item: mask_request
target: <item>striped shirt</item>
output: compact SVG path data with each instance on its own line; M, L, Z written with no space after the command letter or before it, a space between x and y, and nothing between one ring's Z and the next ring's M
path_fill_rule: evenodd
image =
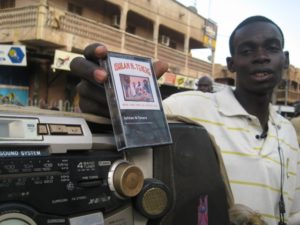
M266 138L257 138L263 131L258 118L246 112L233 95L233 91L229 88L226 88L218 93L204 93L197 91L188 91L175 94L164 100L164 111L168 114L186 117L204 126L210 134L214 136L217 144L220 147L234 197L236 203L244 204L261 214L266 222L270 225L277 225L279 220L279 209L280 187L282 182L286 209L285 218L292 224L300 225L300 153L295 131L290 122L275 111L270 103L270 114L268 124L268 132ZM283 172L284 178L281 183L281 160L283 163ZM280 161L279 148L282 153Z

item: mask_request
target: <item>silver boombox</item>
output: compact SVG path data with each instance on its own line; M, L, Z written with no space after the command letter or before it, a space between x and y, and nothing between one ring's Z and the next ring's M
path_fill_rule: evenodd
M219 172L219 168L207 134L203 128L184 124L170 124L170 128L173 138L174 144L152 148L131 149L124 151L117 151L112 130L106 129L92 133L89 125L84 118L55 115L20 114L16 113L0 112L0 225L176 225L198 225L199 216L206 216L210 225L228 224L226 195L223 181ZM199 205L201 199L206 199L207 205ZM208 210L199 213L199 208Z
M86 122L83 118L42 115L14 115L3 112L0 116L0 225L63 225L67 224L74 225L101 225L108 224L121 225L146 224L147 218L157 218L165 214L170 206L170 195L168 187L161 182L152 179L152 149L140 149L127 152L118 152L115 147L113 135L111 133L105 134L92 134ZM132 206L138 201L144 201L138 206L144 215L137 213L137 207ZM146 188L146 183L150 188Z

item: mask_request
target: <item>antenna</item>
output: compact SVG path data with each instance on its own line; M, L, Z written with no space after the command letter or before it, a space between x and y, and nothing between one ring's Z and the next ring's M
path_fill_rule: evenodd
M193 3L193 5L196 9L197 7L197 0L194 0Z
M198 0L193 0L192 4L196 9L197 7Z
M209 0L208 11L208 18L210 18L211 14L211 6L212 0Z
M186 8L188 8L195 13L198 13L197 6L197 4L198 0L191 0L187 3L184 4L188 7Z

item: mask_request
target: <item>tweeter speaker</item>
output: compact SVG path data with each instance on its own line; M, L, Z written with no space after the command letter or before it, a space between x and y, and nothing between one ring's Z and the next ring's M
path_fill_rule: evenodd
M144 180L144 184L142 189L139 194L135 197L134 202L135 207L137 211L138 211L144 216L149 219L158 219L163 217L170 209L173 201L171 192L168 186L166 185L161 181L157 179L152 178L148 178Z

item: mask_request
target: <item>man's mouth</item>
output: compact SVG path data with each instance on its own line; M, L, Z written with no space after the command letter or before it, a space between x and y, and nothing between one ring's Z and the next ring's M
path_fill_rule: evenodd
M269 79L272 75L272 73L268 72L256 72L258 73L253 73L252 76L255 80L264 80Z

